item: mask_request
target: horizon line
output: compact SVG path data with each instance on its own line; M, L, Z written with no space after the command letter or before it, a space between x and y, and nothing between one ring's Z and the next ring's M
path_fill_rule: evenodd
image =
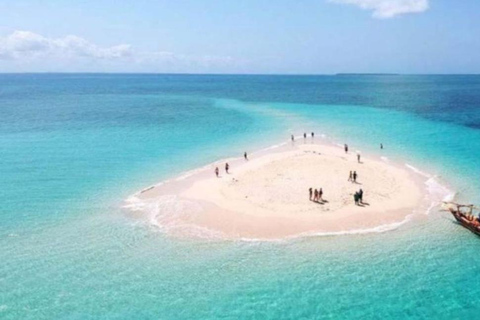
M167 72L105 72L89 71L79 72L73 71L51 72L47 72L43 71L39 72L0 72L0 75L56 75L54 74L61 75L87 74L96 75L188 75L233 76L452 76L456 75L473 76L478 76L480 73L403 73L381 72L351 72L329 73L215 73L211 73Z

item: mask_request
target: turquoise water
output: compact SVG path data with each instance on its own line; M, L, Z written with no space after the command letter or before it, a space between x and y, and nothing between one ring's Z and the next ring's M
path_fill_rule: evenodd
M382 155L400 163L408 163L431 174L457 192L457 200L480 203L480 161L475 153L480 147L480 76L208 76L174 75L0 75L0 274L0 319L239 319L404 318L477 319L480 288L478 238L452 222L448 214L434 210L426 219L408 224L392 232L330 237L312 237L280 242L237 242L201 239L173 239L122 209L124 199L141 188L221 158L236 156L281 142L293 132L314 131L340 143L347 142L355 149L377 154L380 141L386 146Z

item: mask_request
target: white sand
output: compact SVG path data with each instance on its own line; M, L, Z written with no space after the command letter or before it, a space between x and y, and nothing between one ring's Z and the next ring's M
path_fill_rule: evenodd
M168 212L159 215L163 222L173 223L173 216L179 221L211 230L217 231L229 238L251 238L266 239L287 237L305 233L332 233L375 228L384 225L398 223L402 221L418 207L423 197L423 189L410 171L376 160L363 158L361 163L357 162L356 154L351 152L347 154L340 148L315 144L303 144L290 150L253 157L248 161L236 161L231 164L230 174L225 174L224 163L218 164L221 174L219 178L214 177L214 165L193 175L186 180L149 189L139 195L140 200L159 201L167 194L175 194L178 202L186 205L185 212L172 214L171 219L166 216ZM310 201L308 191L310 187L314 189L323 188L323 198L328 202L320 203ZM356 206L352 195L361 188L364 192L364 206ZM358 172L357 184L347 181L350 170Z

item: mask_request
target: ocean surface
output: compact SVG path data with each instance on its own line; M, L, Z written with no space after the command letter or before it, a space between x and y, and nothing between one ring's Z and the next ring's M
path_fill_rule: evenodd
M337 76L119 75L93 74L0 74L0 319L420 319L479 319L480 302L480 238L454 223L452 217L436 208L421 214L426 217L402 225L394 230L332 236L321 235L282 241L228 241L206 237L186 239L174 238L125 208L125 199L140 189L220 159L237 156L284 142L290 135L313 131L333 143L348 143L353 149L411 166L431 177L430 192L452 193L459 202L480 203L480 76L347 75ZM386 147L380 154L379 143Z

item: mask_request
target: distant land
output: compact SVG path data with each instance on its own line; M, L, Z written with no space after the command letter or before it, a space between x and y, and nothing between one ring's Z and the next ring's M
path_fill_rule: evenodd
M351 75L358 76L372 76L370 75L379 76L384 76L397 75L401 75L397 73L337 73L336 76L353 76Z

